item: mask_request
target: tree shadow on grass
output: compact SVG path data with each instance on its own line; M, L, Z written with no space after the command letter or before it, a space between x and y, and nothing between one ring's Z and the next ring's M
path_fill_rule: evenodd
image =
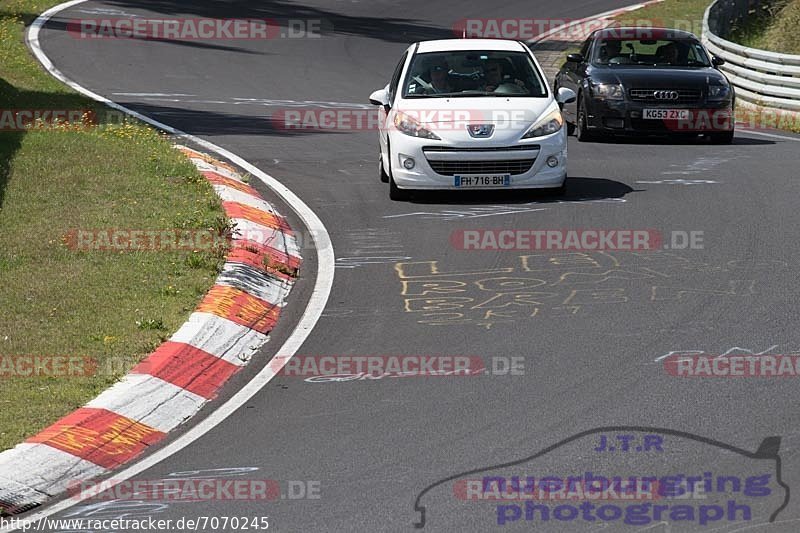
M2 209L5 196L5 192L9 179L11 168L11 162L15 154L20 148L22 136L25 134L21 132L0 132L0 211Z
M15 156L21 147L25 136L29 130L19 128L19 117L25 112L73 112L90 113L90 117L95 117L97 123L112 122L116 118L108 113L108 109L77 94L20 90L0 77L0 209L2 209L12 170ZM51 134L56 135L61 134L52 130ZM47 129L37 129L36 131L47 131ZM52 155L57 158L57 153Z

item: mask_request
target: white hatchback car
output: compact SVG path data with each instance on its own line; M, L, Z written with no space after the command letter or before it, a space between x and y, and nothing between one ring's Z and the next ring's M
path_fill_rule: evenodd
M370 102L381 107L379 130L381 180L390 184L390 197L395 200L405 199L411 190L515 189L549 189L563 193L567 172L567 134L561 112L562 105L575 101L576 94L566 87L553 94L536 59L527 46L517 41L486 39L451 39L415 43L407 49L397 66L389 84L371 95Z

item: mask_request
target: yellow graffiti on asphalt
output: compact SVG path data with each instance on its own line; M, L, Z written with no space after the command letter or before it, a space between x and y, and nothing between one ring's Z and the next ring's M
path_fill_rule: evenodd
M465 270L451 269L436 260L395 263L395 268L400 284L405 313L414 313L419 323L432 326L455 325L476 325L489 329L495 325L537 317L571 317L620 305L642 304L657 305L711 298L747 297L755 293L755 280L741 278L752 275L752 270L774 269L788 266L781 261L729 261L721 265L696 262L671 252L648 251L639 253L578 252L529 254L515 257L511 264L482 269Z

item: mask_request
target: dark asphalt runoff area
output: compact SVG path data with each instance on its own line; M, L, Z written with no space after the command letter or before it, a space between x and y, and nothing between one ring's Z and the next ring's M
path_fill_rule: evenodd
M298 353L307 357L413 355L480 357L488 369L480 375L420 376L311 383L298 376L279 376L230 417L188 447L135 477L141 480L201 478L277 481L282 499L213 499L197 502L118 499L83 502L57 514L57 518L140 518L267 517L271 531L430 531L800 531L800 389L794 377L694 378L671 376L662 359L672 352L693 351L726 356L800 353L799 313L800 138L739 133L729 147L654 139L569 144L569 182L565 197L514 193L421 195L408 202L392 202L378 176L376 131L284 131L269 118L276 111L313 105L334 108L368 104L369 93L386 85L403 50L413 41L452 37L452 25L463 18L580 18L626 5L612 0L456 1L230 1L112 0L79 4L55 16L42 31L42 47L58 69L81 85L146 115L226 148L283 182L315 211L330 232L337 259L333 289L323 316ZM133 16L153 18L201 17L323 21L321 38L201 41L78 39L65 28L70 19ZM657 230L670 248L640 252L461 250L450 241L454 231L483 229L558 230L581 229ZM575 477L574 490L598 482L597 477L655 477L657 485L696 486L691 494L589 497L558 501L548 489L532 498L509 487L548 477L552 486ZM228 397L264 366L300 316L315 280L315 253L306 248L307 261L274 337L259 357L225 389ZM303 231L290 209L255 179L251 181ZM691 232L702 239L693 248L680 245ZM203 410L206 415L225 400L225 395ZM215 531L241 531L240 527L218 525Z

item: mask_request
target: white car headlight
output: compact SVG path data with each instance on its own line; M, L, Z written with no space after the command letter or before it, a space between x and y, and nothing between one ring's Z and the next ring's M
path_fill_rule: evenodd
M521 137L524 139L546 136L558 132L561 128L563 124L563 118L559 110L556 109L543 116L529 128L527 132Z
M394 115L394 125L400 132L413 137L423 138L437 140L442 140L436 134L425 128L414 118L399 111Z
M621 84L594 84L592 87L592 95L596 98L610 100L624 100L624 90Z
M710 85L709 88L709 99L716 100L723 100L727 98L730 94L730 90L728 86L720 85Z

